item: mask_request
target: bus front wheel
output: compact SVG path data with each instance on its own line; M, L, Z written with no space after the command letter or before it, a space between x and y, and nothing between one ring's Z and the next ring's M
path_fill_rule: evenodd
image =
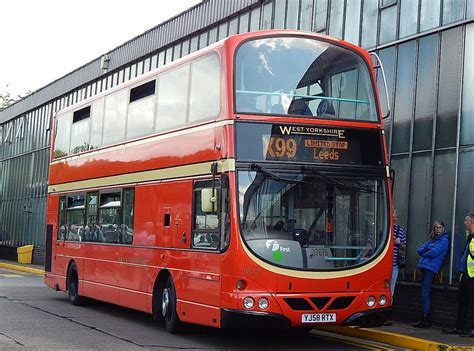
M173 280L171 276L169 276L165 287L162 294L161 307L163 317L166 329L171 333L175 333L179 331L180 323L179 317L176 310L176 294L174 285Z
M79 283L77 267L75 263L73 262L70 267L68 273L67 282L67 286L68 298L71 304L77 306L78 306L82 305L84 300L83 299L79 294Z

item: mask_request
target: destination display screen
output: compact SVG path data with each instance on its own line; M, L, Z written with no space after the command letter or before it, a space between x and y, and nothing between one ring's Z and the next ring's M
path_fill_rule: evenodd
M383 166L383 160L380 130L318 126L298 125L274 123L260 123L238 122L236 126L236 132L237 160L242 161L280 161L314 163L329 163L371 166Z

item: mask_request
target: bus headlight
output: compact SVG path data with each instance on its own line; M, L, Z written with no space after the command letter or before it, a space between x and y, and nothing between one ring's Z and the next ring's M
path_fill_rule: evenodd
M368 307L372 307L375 306L376 302L376 300L374 296L369 296L367 299L367 303Z
M259 308L262 310L264 310L268 308L269 306L269 302L267 298L261 297L263 298L259 298L258 303Z
M387 303L387 297L385 295L381 295L379 298L379 303L382 307L383 306Z
M251 297L245 297L243 301L243 304L246 309L252 309L254 305L254 299Z

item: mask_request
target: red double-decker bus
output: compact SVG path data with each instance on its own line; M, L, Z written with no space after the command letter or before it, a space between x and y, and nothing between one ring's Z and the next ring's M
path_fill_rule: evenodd
M48 190L45 283L53 289L66 291L71 304L78 305L88 297L151 313L157 319L163 319L167 329L174 333L183 322L219 327L311 327L321 325L367 325L381 322L391 307L390 287L392 254L389 175L381 114L372 60L367 52L349 43L314 33L274 30L235 35L62 111L55 117Z

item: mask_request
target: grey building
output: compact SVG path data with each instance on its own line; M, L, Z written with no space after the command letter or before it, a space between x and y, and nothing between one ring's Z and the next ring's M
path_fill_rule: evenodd
M8 256L12 248L26 244L35 244L35 260L41 261L45 220L49 150L51 138L51 122L55 111L85 99L233 34L263 29L280 28L298 29L323 33L343 39L380 54L387 74L392 113L385 123L392 167L395 171L394 202L400 213L399 221L408 231L408 265L399 278L403 281L416 281L417 247L424 242L434 219L442 219L451 232L450 254L437 281L444 286L456 284L457 259L465 241L463 218L466 212L474 210L474 77L474 0L206 0L62 77L6 109L0 112L0 255Z

